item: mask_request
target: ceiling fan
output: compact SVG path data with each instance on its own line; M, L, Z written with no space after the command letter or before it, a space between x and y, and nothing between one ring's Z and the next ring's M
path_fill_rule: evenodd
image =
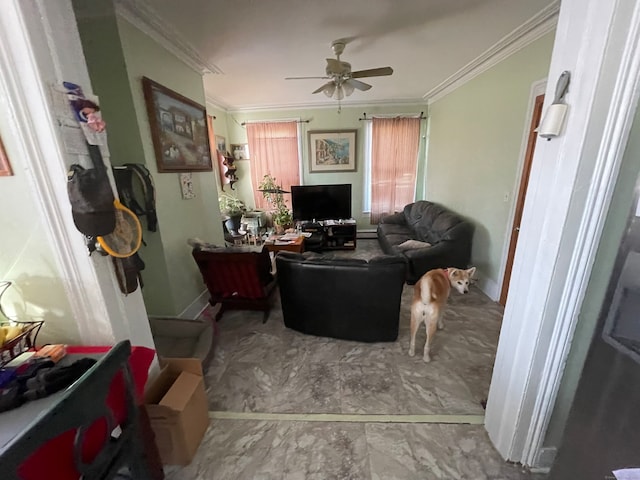
M331 46L333 51L337 58L327 58L326 72L326 76L318 77L286 77L285 80L308 79L326 79L331 80L311 93L315 94L323 91L327 97L341 100L346 96L351 95L355 89L366 91L370 89L371 85L355 79L368 77L385 76L391 75L394 70L390 67L385 67L356 71L351 72L351 64L340 60L340 56L343 52L346 44L343 40L335 40Z

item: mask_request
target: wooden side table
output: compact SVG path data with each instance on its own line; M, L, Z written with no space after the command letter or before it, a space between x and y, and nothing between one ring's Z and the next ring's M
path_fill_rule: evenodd
M288 251L298 253L302 253L304 250L304 237L300 236L286 244L276 244L273 242L268 241L264 244L269 252Z

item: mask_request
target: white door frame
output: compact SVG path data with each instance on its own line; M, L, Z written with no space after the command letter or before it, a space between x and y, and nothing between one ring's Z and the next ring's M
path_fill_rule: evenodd
M86 345L111 345L122 339L130 339L133 345L154 346L140 289L126 297L121 293L109 258L96 255L89 257L83 236L74 226L65 180L70 163L85 163L81 157L67 152L61 140L61 128L53 107L50 85L59 85L65 80L80 84L86 93L91 93L91 85L72 6L70 0L3 0L0 18L0 100L13 128L10 133L26 167L20 174L28 176L30 189L23 194L32 197L40 207L41 221L53 246L54 258L60 272L70 307L82 341Z
M554 97L556 82L562 71L569 70L572 76L566 100L569 110L564 133L551 141L538 140L524 209L520 240L516 252L509 296L506 307L486 412L485 426L495 446L505 459L535 467L554 405L573 334L636 107L640 74L639 47L640 4L632 0L562 0L549 75L543 116Z

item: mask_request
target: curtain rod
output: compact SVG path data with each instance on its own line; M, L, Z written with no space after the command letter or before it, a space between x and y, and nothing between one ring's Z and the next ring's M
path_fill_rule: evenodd
M367 113L363 113L363 117L358 119L360 121L370 121L374 118L372 117L367 117ZM420 113L419 117L416 117L420 120L425 120L428 118L424 116L424 112L420 112ZM407 115L399 115L397 116L391 116L388 118L400 118L405 117L414 118Z
M244 126L248 123L288 123L292 122L297 123L308 123L311 121L309 120L267 120L263 121L257 120L258 121L253 121L243 122L239 125Z

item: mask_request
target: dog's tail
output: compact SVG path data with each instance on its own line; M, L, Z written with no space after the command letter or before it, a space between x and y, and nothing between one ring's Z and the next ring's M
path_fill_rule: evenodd
M430 304L433 301L437 300L437 297L433 288L432 287L432 283L429 278L425 278L421 280L421 287L420 292L421 302L426 305Z

